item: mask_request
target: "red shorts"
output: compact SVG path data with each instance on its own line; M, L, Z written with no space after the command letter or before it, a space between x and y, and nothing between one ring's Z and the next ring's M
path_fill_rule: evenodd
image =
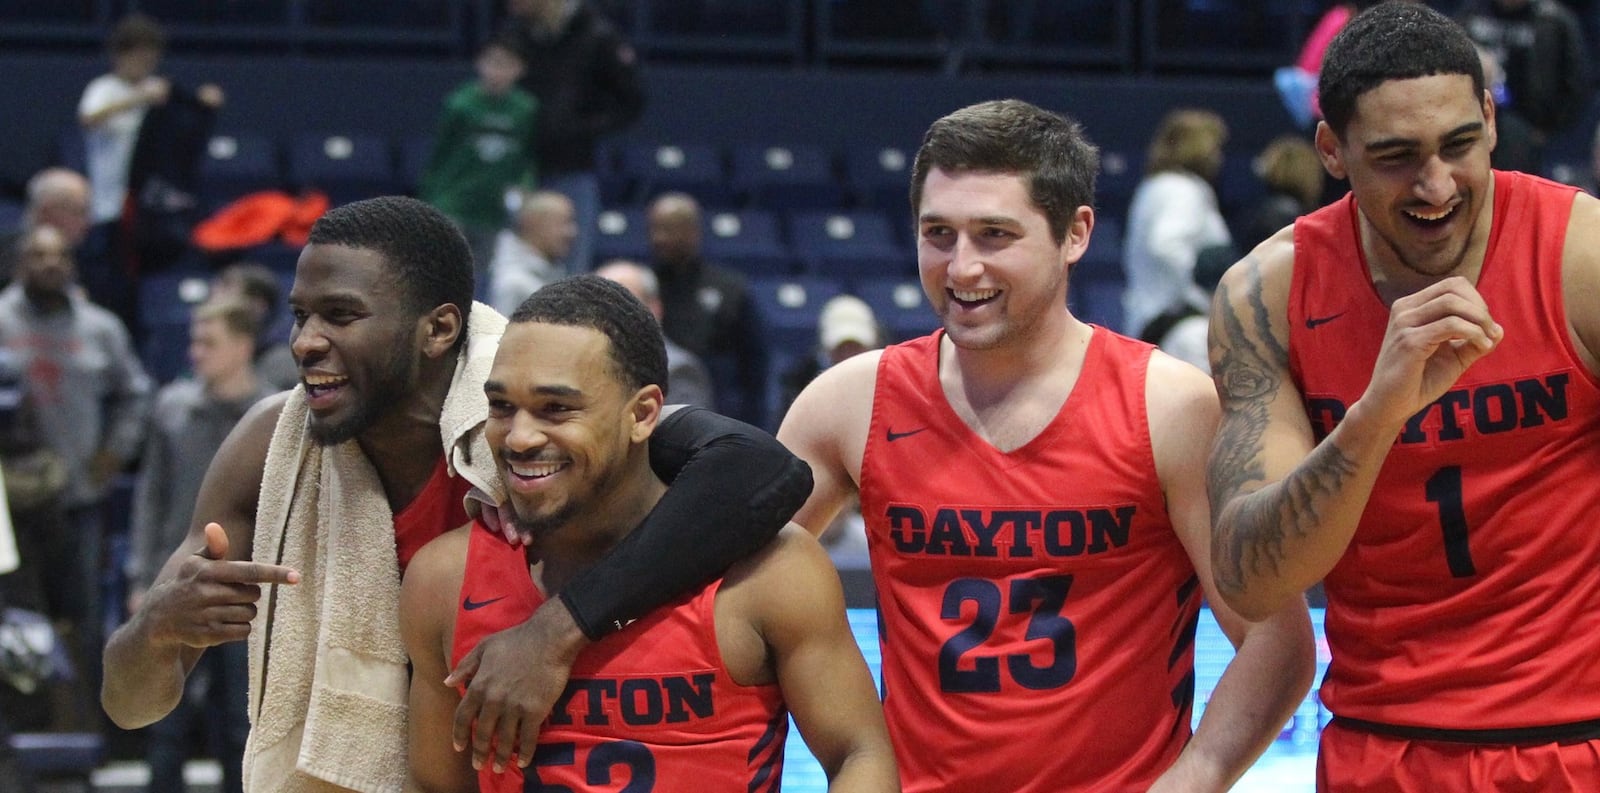
M1317 766L1317 790L1322 793L1435 793L1457 791L1494 791L1498 793L1561 791L1600 791L1600 740L1524 745L1488 745L1412 739L1379 735L1343 726L1336 720L1322 731Z

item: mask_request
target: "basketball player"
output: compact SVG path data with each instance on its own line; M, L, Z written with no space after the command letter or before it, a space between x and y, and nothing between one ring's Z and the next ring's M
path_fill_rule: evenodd
M1496 139L1496 109L1471 40L1456 24L1419 3L1384 3L1357 16L1330 44L1321 75L1317 148L1328 172L1351 183L1351 194L1276 234L1229 271L1216 294L1210 356L1225 410L1210 467L1209 488L1217 513L1213 551L1220 591L1245 616L1267 614L1324 579L1331 664L1320 693L1335 717L1321 737L1318 788L1339 791L1600 790L1600 533L1592 530L1600 500L1600 203L1573 188L1489 166Z
M1217 619L1238 650L1191 741L1194 633L1202 599L1209 593L1209 509L1203 489L1204 459L1218 411L1214 392L1201 372L1144 344L1083 323L1065 309L1069 270L1089 244L1097 153L1074 122L1023 102L1001 100L968 107L934 122L916 158L912 186L922 283L944 329L912 342L856 356L822 373L797 399L778 436L811 465L817 485L795 521L820 532L852 491L858 490L882 612L885 709L906 791L1226 790L1272 741L1309 686L1315 664L1304 602L1249 625L1213 599Z
M534 536L539 561L531 565L524 549L476 523L453 531L419 551L402 586L402 626L412 664L410 737L412 778L426 791L495 791L609 789L744 793L778 786L790 711L830 778L832 791L898 791L893 755L871 678L846 622L840 581L819 544L796 525L721 578L641 618L580 653L564 695L556 702L527 770L488 765L476 775L449 743L460 692L444 684L445 671L482 637L525 619L549 593L592 565L653 509L667 487L651 472L646 444L660 417L667 369L663 337L655 318L621 286L598 276L579 276L550 284L525 301L511 319L484 388L491 408L487 436L521 529Z
M422 202L392 195L345 204L320 217L300 258L290 299L296 319L292 346L304 380L302 388L259 403L227 438L204 479L189 536L171 556L134 616L113 635L105 651L104 708L125 729L148 724L173 709L203 648L251 637L252 733L246 755L246 791L396 789L404 782L406 670L396 614L401 574L417 548L466 521L462 496L474 485L493 491L495 470L479 443L486 414L480 386L505 320L487 308L472 309L472 263L466 242L448 218ZM456 737L480 762L501 731L528 744L567 679L570 661L580 648L715 574L775 535L805 491L805 468L768 436L696 408L668 417L650 446L665 475L679 472L667 497L630 539L518 626L484 640L453 674L469 682ZM317 539L369 517L358 537L375 543L353 571L334 564L329 556L350 544ZM333 625L361 612L373 632L358 642L345 629L332 646ZM721 467L716 458L740 467L743 478L697 472ZM503 763L518 742L504 739L494 758ZM362 608L323 598L358 593ZM363 509L334 514L357 502Z

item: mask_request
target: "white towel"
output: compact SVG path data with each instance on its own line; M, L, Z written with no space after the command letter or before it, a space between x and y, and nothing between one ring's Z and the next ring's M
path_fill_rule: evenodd
M245 789L253 793L353 790L365 793L396 793L407 789L406 736L407 660L398 627L399 574L392 515L379 477L354 440L326 448L309 441L303 388L297 387L285 404L270 444L258 508L253 552L255 560L291 566L302 572L301 584L266 588L250 639L250 698L252 726L244 761ZM506 321L486 305L473 305L465 353L461 356L442 410L440 429L450 471L497 499L502 492L482 430L488 409L482 390Z

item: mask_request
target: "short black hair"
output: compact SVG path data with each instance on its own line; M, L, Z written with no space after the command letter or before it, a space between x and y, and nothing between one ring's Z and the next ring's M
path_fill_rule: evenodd
M987 172L1019 175L1027 185L1031 200L1045 213L1055 243L1063 243L1078 206L1093 206L1099 154L1075 120L1019 100L1010 99L986 102L963 108L935 121L927 131L913 165L910 198L913 217L919 212L922 192L929 174L935 168L948 172Z
M611 357L618 376L630 388L636 390L652 383L667 391L667 368L664 338L659 324L641 301L624 287L610 280L590 274L583 274L552 282L533 293L511 314L510 323L538 322L557 325L593 328L609 338Z
M334 208L317 220L309 235L308 244L341 246L375 251L382 256L410 303L407 308L419 315L443 304L457 305L464 324L469 316L474 292L474 275L472 253L462 233L455 224L435 208L419 200L401 196L384 196L354 202ZM465 329L457 338L457 346L465 342Z
M1472 79L1475 93L1481 98L1485 86L1480 56L1467 32L1457 23L1422 3L1393 0L1376 5L1358 14L1333 38L1326 51L1318 83L1319 105L1329 126L1342 139L1361 95L1388 81L1419 78L1434 75L1466 75Z

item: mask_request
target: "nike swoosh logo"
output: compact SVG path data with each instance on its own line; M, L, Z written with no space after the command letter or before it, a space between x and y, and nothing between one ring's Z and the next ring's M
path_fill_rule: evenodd
M886 429L886 441L891 442L925 431L928 428L924 427L909 431L897 433L890 429Z
M1345 312L1341 312L1324 317L1308 317L1305 322L1305 327L1309 330L1315 329L1322 325L1342 317Z
M480 601L473 601L470 595L463 600L463 609L470 611L485 607L498 601L504 599L505 595Z

